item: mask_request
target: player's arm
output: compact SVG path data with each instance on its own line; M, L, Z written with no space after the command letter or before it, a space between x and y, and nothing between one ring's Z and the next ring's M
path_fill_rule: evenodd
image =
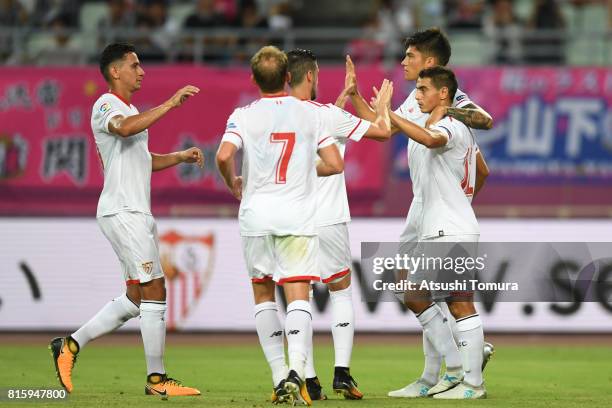
M193 147L182 151L165 154L161 154L151 153L152 161L152 171L159 171L176 165L182 163L197 163L198 167L203 167L204 163L204 160L202 152L198 147Z
M139 133L148 128L166 114L172 109L180 106L188 98L198 93L200 89L190 85L180 89L168 100L161 105L144 112L131 116L127 116L119 115L115 116L109 121L108 128L110 132L122 137L128 137Z
M479 106L473 103L470 103L461 108L449 107L446 108L446 114L460 121L470 128L487 130L493 128L493 120L490 114Z
M348 95L355 110L357 116L363 119L368 120L374 123L376 122L378 116L376 110L372 108L359 92L357 82L355 68L350 56L346 55L346 65L345 88L338 98L337 103L341 98L343 94ZM391 136L400 130L391 123Z
M473 196L475 197L484 185L487 177L489 176L489 169L484 158L484 157L479 149L476 154L476 175L474 192Z
M411 139L429 148L436 148L444 146L448 143L450 135L437 129L431 129L422 127L412 122L392 113L392 120L395 120L395 125L405 134ZM442 109L443 107L439 106L432 113L432 117L437 109Z
M332 143L332 144L326 146L318 149L318 154L320 158L317 162L316 168L317 172L317 176L322 177L329 176L337 174L342 173L344 169L344 161L342 158L336 145Z
M241 200L242 196L242 177L236 176L235 163L235 156L238 149L237 146L229 142L222 142L216 155L216 161L217 167L226 185L236 199Z

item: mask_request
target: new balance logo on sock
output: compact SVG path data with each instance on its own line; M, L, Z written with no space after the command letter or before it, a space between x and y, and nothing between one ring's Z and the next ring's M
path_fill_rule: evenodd
M288 333L288 335L294 335L299 334L300 330L290 330Z
M281 331L276 331L272 333L270 337L272 338L273 337L281 336L283 332Z
M350 325L350 323L349 322L345 322L343 323L339 323L334 327L346 327Z

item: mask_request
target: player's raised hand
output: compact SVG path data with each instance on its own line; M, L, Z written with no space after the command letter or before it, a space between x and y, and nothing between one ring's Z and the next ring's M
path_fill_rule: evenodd
M350 55L347 55L345 64L346 68L345 81L345 90L347 95L354 95L357 91L357 80L354 63L352 61Z
M194 147L179 152L181 162L188 163L196 163L201 169L204 164L204 159L203 154L200 148Z
M380 90L377 95L377 101L379 106L386 109L390 108L391 98L393 94L393 82L385 79L382 84Z
M199 93L200 89L192 85L188 85L178 90L172 98L167 101L173 109L180 106L190 97L195 95Z
M242 191L243 181L242 176L237 176L239 177L235 177L233 181L231 190L233 195L236 199L240 201L242 198Z

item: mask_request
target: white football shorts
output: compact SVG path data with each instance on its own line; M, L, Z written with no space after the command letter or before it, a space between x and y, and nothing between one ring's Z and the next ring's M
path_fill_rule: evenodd
M284 282L301 281L320 281L317 265L317 261L319 249L319 240L317 236L281 236L267 235L265 236L242 236L242 243L244 256L249 276L254 283L262 282L271 279L281 286Z
M319 240L319 272L323 283L334 283L343 279L346 275L350 273L352 261L351 257L348 227L346 223L342 223L320 227L318 228Z
M164 276L160 261L157 229L154 218L150 215L138 212L122 212L97 218L98 224L117 255L122 266L125 284L141 284Z

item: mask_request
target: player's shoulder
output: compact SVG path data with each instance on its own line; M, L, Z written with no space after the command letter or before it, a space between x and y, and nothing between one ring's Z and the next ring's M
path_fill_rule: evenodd
M459 89L457 89L453 102L455 106L468 103L470 102L470 98L469 97L466 93Z
M450 131L461 131L464 126L465 128L465 125L460 121L454 118L449 116L445 116L439 121L434 124L434 127L441 127L446 128Z
M105 93L100 95L93 105L92 110L92 115L97 113L103 115L110 111L121 109L120 108L118 101L115 96L109 93Z
M311 100L300 100L301 104L308 109L316 111L326 111L330 109L330 104L322 104L318 102Z

